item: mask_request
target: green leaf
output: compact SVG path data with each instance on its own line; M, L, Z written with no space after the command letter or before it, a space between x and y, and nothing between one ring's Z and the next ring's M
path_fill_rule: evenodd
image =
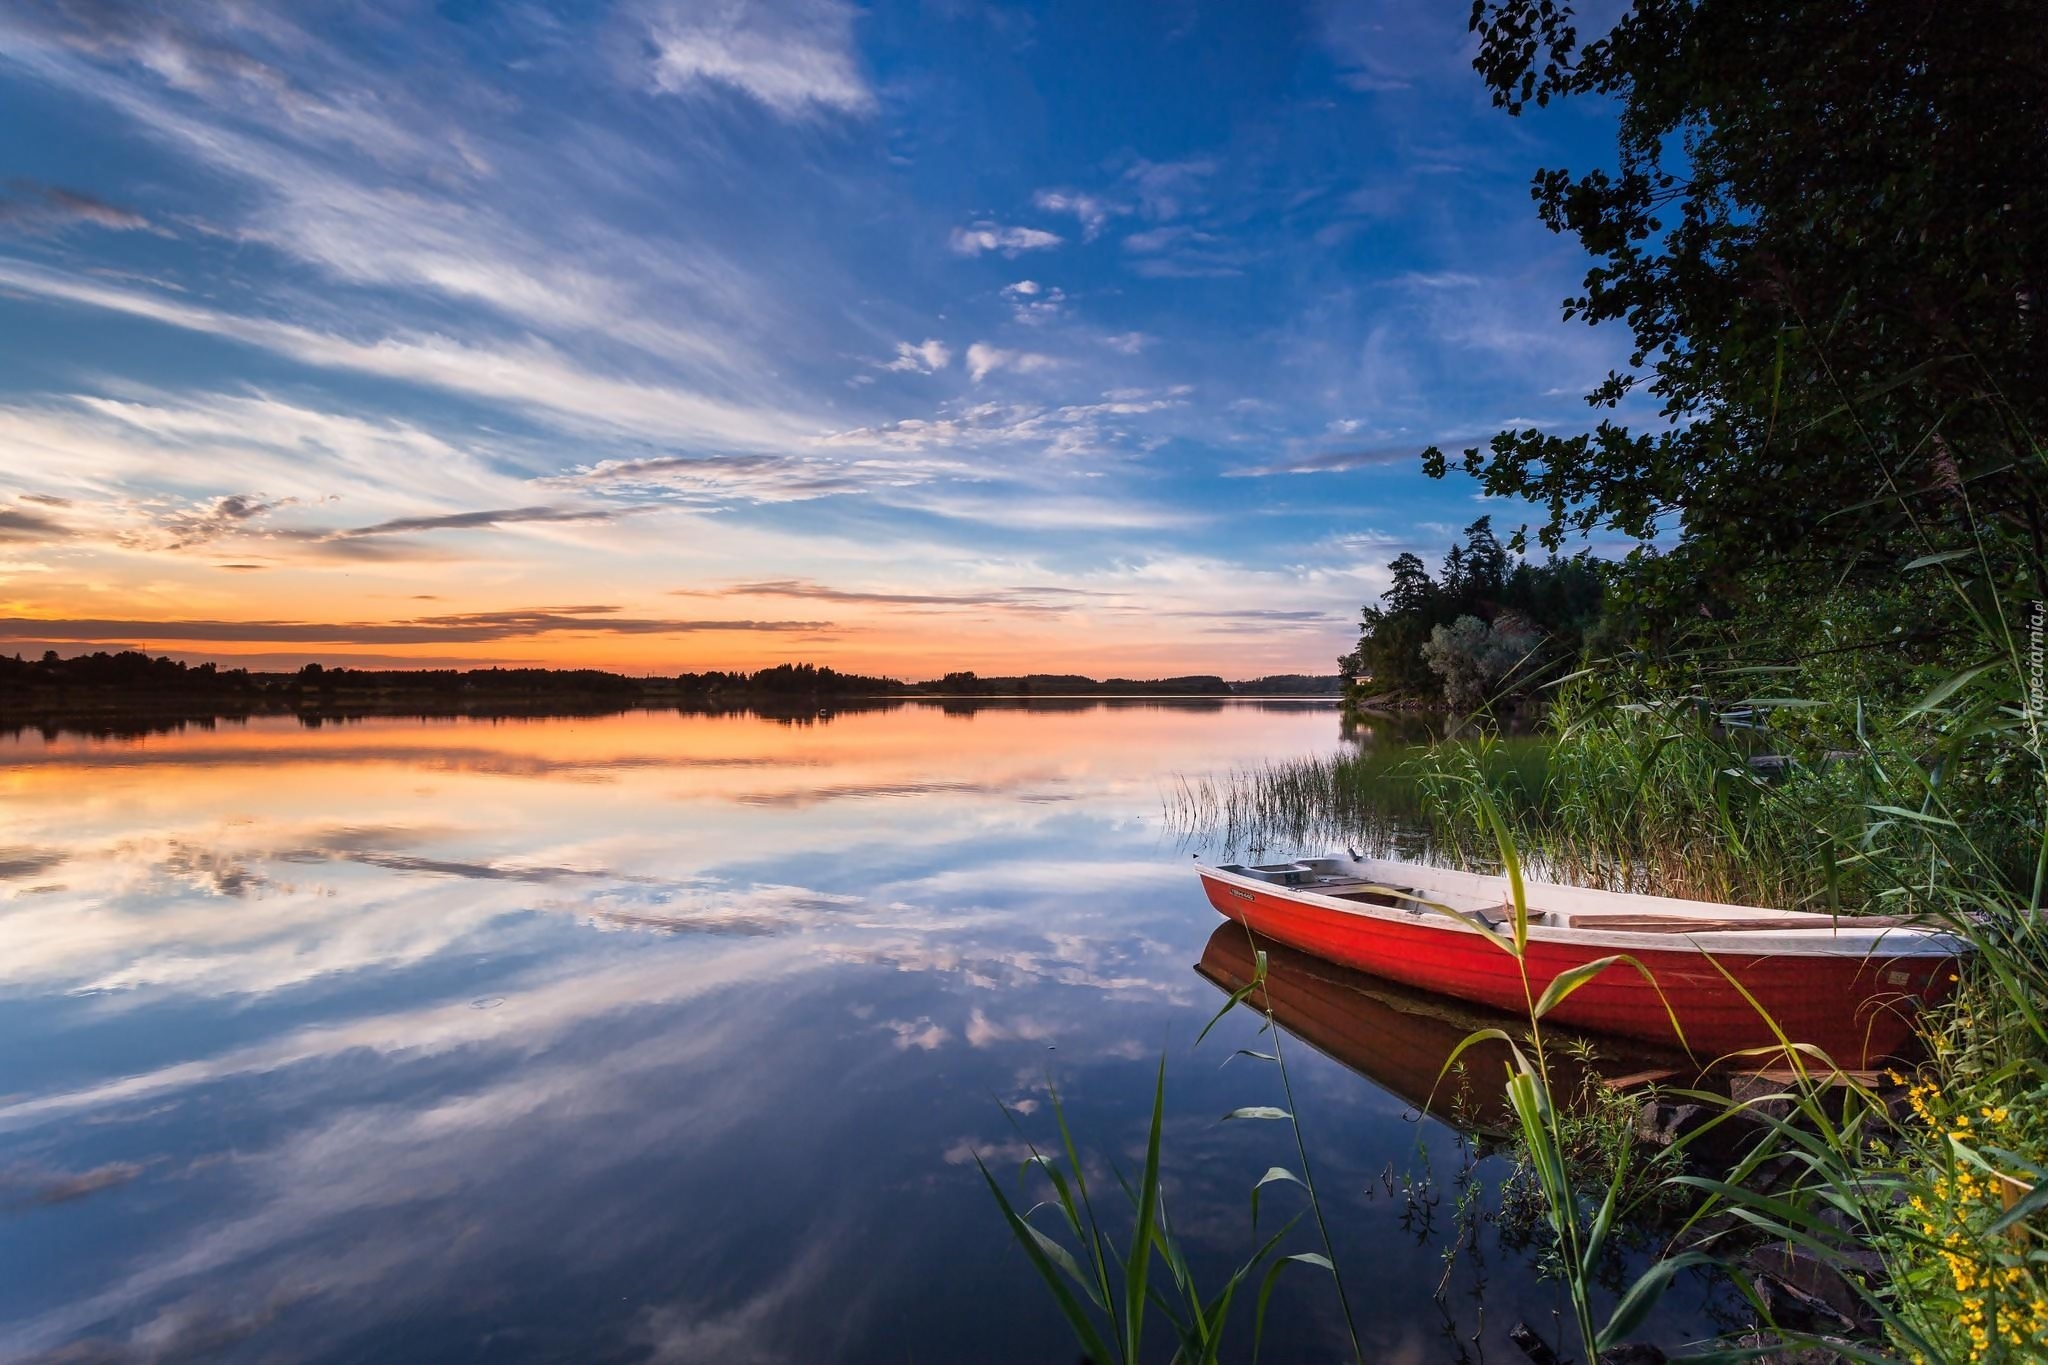
M1956 828L1955 821L1896 806L1876 803L1866 803L1866 808L1875 812L1920 823Z
M1144 1304L1155 1239L1158 1214L1160 1152L1164 1110L1165 1056L1159 1065L1133 1238L1125 1268L1125 1349L1122 1359L1133 1364L1139 1359Z
M1580 1260L1580 1273L1588 1283L1593 1279L1600 1255L1611 1230L1619 1199L1619 1194L1626 1169L1625 1161L1616 1161L1607 1190L1588 1235Z
M1741 699L1732 705L1737 709L1744 707L1768 709L1798 709L1809 710L1825 708L1836 704L1827 700L1789 697L1760 697Z
M1437 1078L1437 1084L1447 1075L1464 1051L1481 1042L1498 1040L1507 1043L1518 1067L1524 1071L1528 1071L1528 1063L1521 1053L1514 1038L1499 1028L1486 1028L1467 1034L1453 1049L1442 1065Z
M1460 921L1511 955L1520 956L1512 939L1501 934L1481 918L1436 902L1416 900L1415 904Z
M1970 549L1959 549L1922 555L1905 564L1902 571L1909 571L1972 556L1977 551Z
M2048 1205L2048 1183L2037 1184L1985 1230L1985 1236L1998 1234L2031 1217Z
M1057 1182L1077 1237L1083 1238L1089 1255L1089 1261L1099 1293L1092 1296L1105 1304L1110 1315L1112 1336L1116 1329L1116 1309L1109 1301L1113 1293L1109 1272L1109 1254L1105 1247L1105 1239L1094 1214L1085 1174L1057 1086L1049 1071L1046 1078L1049 1098L1069 1167L1073 1172L1073 1187L1079 1198L1079 1212L1074 1211L1074 1201L1066 1196L1064 1182ZM1085 1235L1078 1213L1086 1213L1087 1229ZM1047 1170L1056 1169L1048 1163Z
M1992 660L1964 670L1951 676L1935 687L1919 702L1906 712L1905 719L1911 719L1934 709L1971 682L1986 672L2001 666L2005 660Z
M1261 984L1256 974L1254 979L1230 994L1222 1006L1205 1025L1198 1035L1194 1045L1198 1047L1214 1027L1239 1004L1243 1002Z
M1581 987L1624 960L1635 961L1626 954L1614 954L1594 960L1563 972L1553 979L1533 1009L1533 1018L1538 1019L1546 1017L1550 1011Z
M1127 1356L1117 1353L1105 1342L1092 1319L1068 1287L1055 1265L1044 1252L1036 1231L1016 1211L993 1176L977 1157L976 1162L1012 1231L1041 1277L1047 1284L1083 1349L1092 1360L1106 1363L1127 1360Z
M1546 990L1535 1011L1536 1018L1540 1018L1584 982L1572 981L1559 992L1559 986L1567 978L1581 972L1589 972L1588 980L1599 972L1589 970L1596 968L1603 970L1602 963L1608 965L1621 964L1633 967L1657 995L1667 1015L1667 1019L1680 1045L1690 1056L1690 1046L1674 1010L1654 975L1642 962L1631 954L1623 953L1561 973Z
M1510 888L1514 927L1511 952L1519 960L1526 952L1528 914L1525 882L1516 844L1489 791L1481 780L1474 790L1481 810L1492 831ZM1487 929L1489 936L1499 943L1503 942L1500 936ZM1460 920L1467 917L1452 911Z
M1030 1233L1046 1256L1079 1285L1097 1307L1103 1307L1094 1288L1089 1285L1077 1261L1064 1246L1030 1222L1028 1215L1021 1220L1026 1231Z
M1600 1331L1596 1345L1598 1351L1605 1352L1635 1331L1652 1311L1678 1272L1692 1266L1712 1263L1712 1258L1698 1251L1689 1251L1653 1264L1636 1280L1617 1305L1607 1324Z
M1251 1193L1251 1216L1254 1233L1257 1231L1260 1191L1265 1185L1283 1181L1293 1183L1306 1189L1305 1182L1284 1167L1273 1166L1253 1185Z
M1315 1264L1327 1269L1333 1268L1328 1259L1315 1253L1298 1253L1277 1259L1269 1268L1262 1280L1256 1303L1253 1340L1253 1361L1256 1365L1259 1350L1263 1337L1263 1325L1269 1300L1279 1275L1287 1265L1298 1262Z

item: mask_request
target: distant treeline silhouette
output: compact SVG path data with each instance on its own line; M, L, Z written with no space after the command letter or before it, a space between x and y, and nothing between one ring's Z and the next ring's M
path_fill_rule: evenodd
M75 707L224 705L232 709L301 709L339 706L424 705L460 711L499 703L529 707L550 702L603 707L812 703L823 700L931 696L1127 696L1336 695L1340 679L1285 674L1236 684L1210 674L1146 680L1043 674L989 677L959 671L922 684L841 672L826 666L787 663L756 671L717 671L638 677L591 669L502 668L454 669L359 669L310 663L293 672L265 672L185 662L135 651L97 652L65 658L51 650L38 659L0 655L0 709L70 709Z

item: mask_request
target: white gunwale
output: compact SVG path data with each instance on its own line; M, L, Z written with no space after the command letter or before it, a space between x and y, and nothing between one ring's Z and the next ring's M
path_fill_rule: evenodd
M1951 957L1968 951L1969 945L1950 930L1885 920L1865 926L1855 917L1603 891L1524 879L1531 942L1629 953L1687 951L1772 956ZM1425 907L1382 906L1340 898L1345 894L1371 890L1407 893L1495 923L1513 914L1508 878L1389 860L1321 857L1255 867L1201 865L1200 874L1227 886L1290 900L1323 912L1466 934L1479 932L1455 918ZM1569 926L1571 917L1603 913L1669 920L1675 927L1653 931ZM1769 927L1682 929L1685 920L1720 922L1734 919L1772 922ZM1279 873L1302 868L1303 883L1290 885L1259 873Z

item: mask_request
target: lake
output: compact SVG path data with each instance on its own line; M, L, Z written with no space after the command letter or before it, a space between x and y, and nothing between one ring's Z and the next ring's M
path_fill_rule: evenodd
M1162 796L1176 776L1331 750L1348 741L1325 703L1117 703L889 707L800 720L655 713L555 720L273 719L130 738L24 734L0 742L0 1357L7 1360L1073 1362L1077 1351L976 1170L977 1154L1016 1193L1025 1141L1057 1142L1047 1083L1056 1084L1120 1236L1130 1225L1108 1167L1140 1160L1157 1063L1167 1057L1166 1189L1169 1213L1211 1286L1253 1247L1247 1191L1269 1166L1297 1164L1285 1123L1220 1120L1236 1107L1282 1103L1275 1069L1231 1054L1263 1043L1246 1009L1191 1046L1223 999L1229 949L1188 865L1215 853L1162 826ZM1369 1360L1521 1360L1505 1333L1519 1318L1550 1331L1564 1298L1483 1215L1506 1165L1414 1109L1401 1080L1433 1071L1368 1010L1283 1036L1296 1100ZM1344 1328L1328 1276L1295 1266L1276 1293L1266 1359L1338 1359ZM1675 1342L1701 1330L1701 1289L1683 1285L1655 1334ZM1303 1206L1296 1190L1268 1186L1260 1225L1268 1233ZM1288 1249L1317 1246L1303 1223Z

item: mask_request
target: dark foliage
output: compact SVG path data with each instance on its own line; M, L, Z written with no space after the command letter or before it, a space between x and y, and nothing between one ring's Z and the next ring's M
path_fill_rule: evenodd
M909 690L895 680L844 673L810 664L784 664L755 672L684 673L673 676L633 677L592 669L490 668L471 669L367 670L309 664L291 673L255 673L242 669L221 669L211 662L194 665L132 651L60 657L52 650L36 661L0 655L0 701L71 698L136 704L197 697L320 704L387 699L458 704L474 701L559 698L618 705L724 696L786 699L896 695Z
M1232 693L1242 696L1304 697L1313 696L1336 696L1342 694L1344 679L1337 675L1315 675L1281 674L1230 683Z
M1423 658L1423 650L1436 626L1450 626L1463 616L1497 624L1511 615L1535 629L1545 640L1540 653L1515 671L1523 687L1540 680L1547 664L1578 658L1600 622L1608 569L1588 557L1553 558L1535 565L1511 553L1494 534L1490 517L1481 517L1465 529L1465 540L1448 551L1439 576L1433 577L1420 557L1405 552L1389 564L1394 579L1379 605L1363 608L1359 645L1339 662L1340 671L1370 693L1401 693L1416 697L1439 695L1444 683Z
M682 675L683 679L693 677L744 679L742 685L756 692L775 696L860 693L877 694L902 691L901 685L891 680L839 673L831 668L806 664L782 664L754 673L749 679L742 675Z
M1579 240L1596 260L1565 317L1626 324L1635 339L1630 366L1588 395L1594 408L1613 409L1640 384L1659 401L1665 420L1643 430L1608 418L1583 435L1508 430L1461 462L1493 494L1529 498L1546 507L1543 544L1608 525L1645 541L1676 526L1681 543L1637 578L1660 602L1693 610L1755 567L1854 582L1990 520L2008 526L2014 565L2045 596L2042 435L2048 431L2048 336L2042 318L2048 258L2048 8L2022 0L1638 0L1606 35L1581 43L1570 6L1553 0L1477 0L1478 71L1508 114L1567 97L1611 99L1621 116L1614 168L1538 171L1532 191L1544 223ZM1433 448L1424 460L1439 475L1448 462Z
M1032 675L982 677L972 672L952 672L938 680L919 684L923 691L959 696L1210 695L1231 696L1233 687L1219 676L1201 675L1142 680L1116 678L1100 680L1080 675Z
M1208 696L1336 693L1339 679L1285 676L1236 685L1210 675L1141 680L1041 674L989 678L962 671L917 686L811 664L782 664L750 673L715 671L634 678L593 669L486 668L466 670L370 670L309 664L292 673L257 673L129 652L61 658L51 651L37 661L0 655L0 711L124 708L221 709L223 713L275 710L342 711L395 707L437 711L522 709L539 713L551 706L604 710L643 706L744 706L777 711L848 700L938 694L944 696Z
M49 650L37 661L0 654L0 693L37 687L121 688L163 692L215 690L244 683L247 675L243 670L220 670L211 662L195 666L130 650L112 655L103 651L64 658Z

